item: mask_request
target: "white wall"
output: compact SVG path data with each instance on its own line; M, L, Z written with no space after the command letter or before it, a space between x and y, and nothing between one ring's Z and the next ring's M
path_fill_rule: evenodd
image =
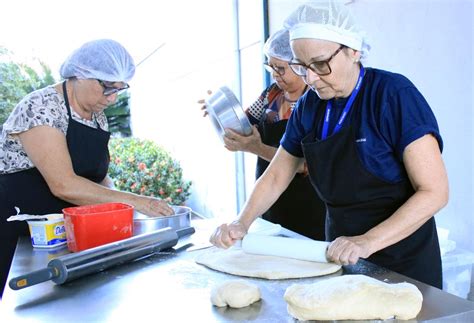
M355 0L346 2L352 9L359 23L364 27L371 41L372 49L365 64L371 66L404 74L415 84L425 97L436 115L444 142L443 156L448 172L450 184L450 200L448 205L436 215L437 225L450 230L450 239L456 241L459 247L474 251L474 240L472 232L474 228L473 195L474 174L473 169L474 155L473 130L474 86L473 57L474 4L472 0L401 0L395 1ZM270 0L270 16L271 32L280 27L284 19L297 5L296 1Z

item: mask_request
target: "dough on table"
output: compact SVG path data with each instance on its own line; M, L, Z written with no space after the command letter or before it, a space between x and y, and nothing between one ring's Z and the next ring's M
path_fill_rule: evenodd
M299 320L359 320L388 319L393 317L397 319L406 320L415 318L421 309L423 297L421 293L415 285L408 283L388 284L364 275L345 275L327 279L311 284L294 284L287 288L284 297L287 304L288 313Z
M195 261L212 269L226 273L241 276L271 279L280 279L301 278L318 276L330 274L339 270L342 267L333 263L323 263L271 256L248 254L237 248L222 249L214 247L196 257Z
M240 308L245 307L251 304L260 300L261 296L260 290L257 285L247 282L243 280L229 280L222 283L213 288L211 292L211 301L213 305L220 307L229 306L235 308Z

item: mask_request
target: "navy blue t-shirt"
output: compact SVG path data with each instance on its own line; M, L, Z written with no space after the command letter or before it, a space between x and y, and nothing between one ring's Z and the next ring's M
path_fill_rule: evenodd
M406 178L406 172L402 161L404 149L412 142L427 134L432 134L437 139L441 152L443 145L436 119L430 107L422 95L408 79L402 75L371 68L366 68L363 83L350 111L343 123L343 128L352 123L356 130L356 145L360 160L367 170L374 175L389 182L396 183ZM285 134L280 143L286 151L295 157L303 157L301 141L307 135L316 127L317 139L321 138L324 113L317 113L318 109L326 109L327 101L320 99L314 91L309 90L299 101L289 120ZM332 132L348 99L349 98L334 100L330 118L328 138ZM360 114L360 118L354 118L356 113ZM359 124L353 124L359 119Z

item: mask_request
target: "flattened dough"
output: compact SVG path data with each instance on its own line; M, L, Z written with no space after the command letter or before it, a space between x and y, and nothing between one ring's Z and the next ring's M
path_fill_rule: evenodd
M322 263L271 256L248 254L237 248L221 249L213 247L206 252L201 254L196 258L196 262L216 270L230 274L241 276L271 279L283 279L313 277L330 274L339 270L341 266L331 263Z
M327 279L311 284L294 284L287 288L284 297L287 303L288 313L299 320L361 320L388 319L395 316L396 319L406 320L415 318L421 309L423 297L421 293L415 285L408 283L388 284L364 275L345 275Z
M220 307L229 306L235 308L240 308L248 306L256 301L260 300L261 296L260 290L257 285L247 282L243 280L228 280L213 288L211 292L211 301L213 305Z

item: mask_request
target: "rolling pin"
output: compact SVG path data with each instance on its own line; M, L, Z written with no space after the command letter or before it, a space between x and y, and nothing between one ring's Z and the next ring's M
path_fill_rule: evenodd
M329 245L329 242L306 239L300 239L277 236L272 236L248 233L243 237L241 244L242 250L247 253L253 254L266 255L290 258L302 260L327 263L326 252Z
M190 227L175 231L170 228L166 228L93 248L76 253L64 255L50 261L46 268L13 278L9 282L9 286L14 290L18 290L50 280L57 284L62 284L67 282L89 274L100 272L110 267L122 264L144 256L152 254L164 249L170 248L176 245L179 238L191 234L195 232L194 228Z

